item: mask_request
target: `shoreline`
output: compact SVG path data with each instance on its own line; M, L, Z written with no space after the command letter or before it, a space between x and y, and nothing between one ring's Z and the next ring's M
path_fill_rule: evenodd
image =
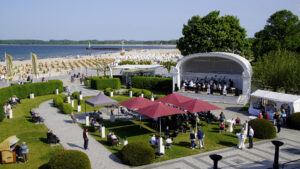
M3 46L6 45L12 45L29 46L88 46L88 44L0 44L0 46L3 45ZM176 47L176 44L172 45L174 44L165 44L161 45L157 44L125 44L124 47L129 46L161 46L172 47ZM91 44L91 46L123 46L120 44L95 44Z

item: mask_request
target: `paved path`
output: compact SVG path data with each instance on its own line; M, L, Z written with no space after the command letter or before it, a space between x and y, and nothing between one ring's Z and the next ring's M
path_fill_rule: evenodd
M59 109L52 107L53 101L47 101L41 104L36 110L38 112L45 118L45 124L48 128L52 129L55 133L60 139L62 144L64 148L78 150L85 152L89 156L91 163L93 169L101 168L105 169L130 168L127 166L122 164L120 160L97 141L91 136L89 138L89 149L84 151L83 146L83 139L82 134L83 130L76 124L72 123L70 116L59 113Z

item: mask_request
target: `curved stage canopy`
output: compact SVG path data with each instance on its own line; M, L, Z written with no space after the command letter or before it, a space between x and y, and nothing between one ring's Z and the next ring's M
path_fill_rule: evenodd
M251 65L248 60L238 55L232 53L220 52L211 52L207 53L200 53L189 55L184 57L177 63L175 71L178 71L173 74L173 91L176 83L180 89L181 81L188 80L186 81L192 80L194 81L202 79L225 79L226 83L228 84L230 78L234 83L234 87L241 91L242 95L247 97L248 100L250 94L251 84L252 69Z

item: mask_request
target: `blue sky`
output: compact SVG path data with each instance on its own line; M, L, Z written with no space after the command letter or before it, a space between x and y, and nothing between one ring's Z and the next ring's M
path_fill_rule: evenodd
M186 24L188 19L195 15L203 16L214 10L220 10L222 15L233 15L239 18L241 26L246 29L248 37L253 37L254 33L262 29L270 15L279 10L286 9L291 11L300 17L300 0L211 0L207 1L199 0L108 0L104 1L100 0L1 0L0 3L1 8L0 13L0 39L39 39L43 40L56 39L85 40L89 39L106 40L117 40L121 39L132 40L166 40L177 39L182 36L181 32L184 24Z

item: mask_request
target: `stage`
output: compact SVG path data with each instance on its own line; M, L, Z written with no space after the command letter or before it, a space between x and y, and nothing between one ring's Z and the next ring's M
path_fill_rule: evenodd
M217 94L212 95L208 95L204 92L195 93L194 91L177 91L179 92L174 92L188 97L204 100L203 101L211 102L224 103L233 104L237 104L244 105L248 103L248 97L245 95L235 96L231 94L225 96Z

